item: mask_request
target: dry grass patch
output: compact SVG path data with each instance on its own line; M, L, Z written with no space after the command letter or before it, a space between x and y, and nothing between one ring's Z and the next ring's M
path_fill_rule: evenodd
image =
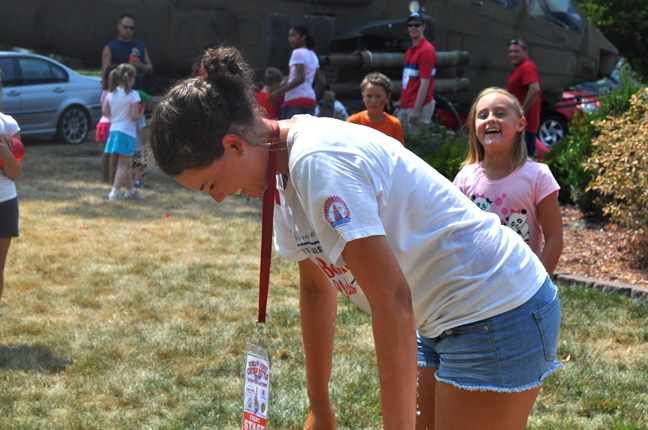
M5 292L0 308L0 342L10 346L0 350L0 427L20 429L240 429L241 419L245 342L256 339L261 202L237 196L218 206L206 196L183 188L164 176L151 174L145 180L153 186L142 201L107 201L108 187L99 182L101 146L91 141L79 146L28 143L23 176L18 183L21 218L21 237L12 242L6 272ZM636 405L646 405L645 387L648 382L646 305L596 292L586 294L577 289L565 288L563 298L564 323L559 354L567 367L546 381L529 423L530 429L639 429L648 426L645 410ZM273 364L269 429L301 430L307 409L299 317L296 265L274 256L265 340ZM380 401L370 317L343 299L339 303L331 397L338 413L338 429L381 429Z

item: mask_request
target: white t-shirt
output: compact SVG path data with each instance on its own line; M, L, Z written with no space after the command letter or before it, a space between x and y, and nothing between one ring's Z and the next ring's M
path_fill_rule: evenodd
M454 184L481 209L498 215L502 224L507 226L517 233L531 248L537 255L541 255L543 239L537 206L544 198L553 193L557 192L560 188L547 165L530 160L506 177L498 180L490 180L484 175L481 162L463 167L454 180Z
M315 74L319 66L319 61L317 56L313 51L306 48L298 48L293 50L289 62L289 82L293 81L296 76L296 71L294 66L297 64L303 64L304 66L305 79L303 83L296 87L286 92L284 96L284 103L294 99L305 98L315 100L316 98L315 92L312 87Z
M110 106L111 117L110 132L119 131L135 138L137 133L136 122L130 117L130 111L132 103L137 103L141 100L138 92L132 89L127 95L122 87L118 87L115 91L108 93L106 100Z
M367 300L340 255L348 241L384 234L411 288L416 327L424 337L435 337L447 329L497 315L523 304L537 292L547 275L540 261L513 231L502 226L496 216L483 212L445 178L398 142L373 129L332 119L298 116L288 136L290 179L279 187L281 205L275 205L275 246L278 253L292 262L309 258L319 266L335 288L364 310L370 311Z
M4 174L4 170L0 169L0 202L8 201L17 197L17 193L14 180ZM0 113L0 133L5 133L11 136L13 136L20 131L20 128L16 121L11 116Z

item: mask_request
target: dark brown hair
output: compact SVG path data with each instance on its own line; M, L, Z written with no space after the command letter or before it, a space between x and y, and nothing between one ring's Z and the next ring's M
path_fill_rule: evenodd
M150 134L147 151L166 175L176 176L188 169L201 169L210 166L213 161L222 157L224 150L222 143L223 137L228 134L235 134L248 141L254 140L261 116L254 99L253 88L253 71L239 51L229 45L205 50L200 67L207 76L190 78L183 81L170 90L156 106L151 117Z

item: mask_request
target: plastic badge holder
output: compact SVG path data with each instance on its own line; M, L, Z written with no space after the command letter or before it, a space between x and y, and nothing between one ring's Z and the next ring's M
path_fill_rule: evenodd
M268 402L270 369L268 353L265 349L257 345L251 343L247 343L247 362L245 374L245 381L243 401L244 401L244 414L242 430L266 430L267 425Z

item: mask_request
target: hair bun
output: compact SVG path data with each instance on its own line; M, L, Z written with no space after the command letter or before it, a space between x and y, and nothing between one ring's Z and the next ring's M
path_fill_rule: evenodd
M201 68L207 74L207 79L215 84L220 90L235 87L239 90L243 89L252 88L254 72L240 52L235 48L227 46L221 46L216 48L210 48L204 52L201 62Z

